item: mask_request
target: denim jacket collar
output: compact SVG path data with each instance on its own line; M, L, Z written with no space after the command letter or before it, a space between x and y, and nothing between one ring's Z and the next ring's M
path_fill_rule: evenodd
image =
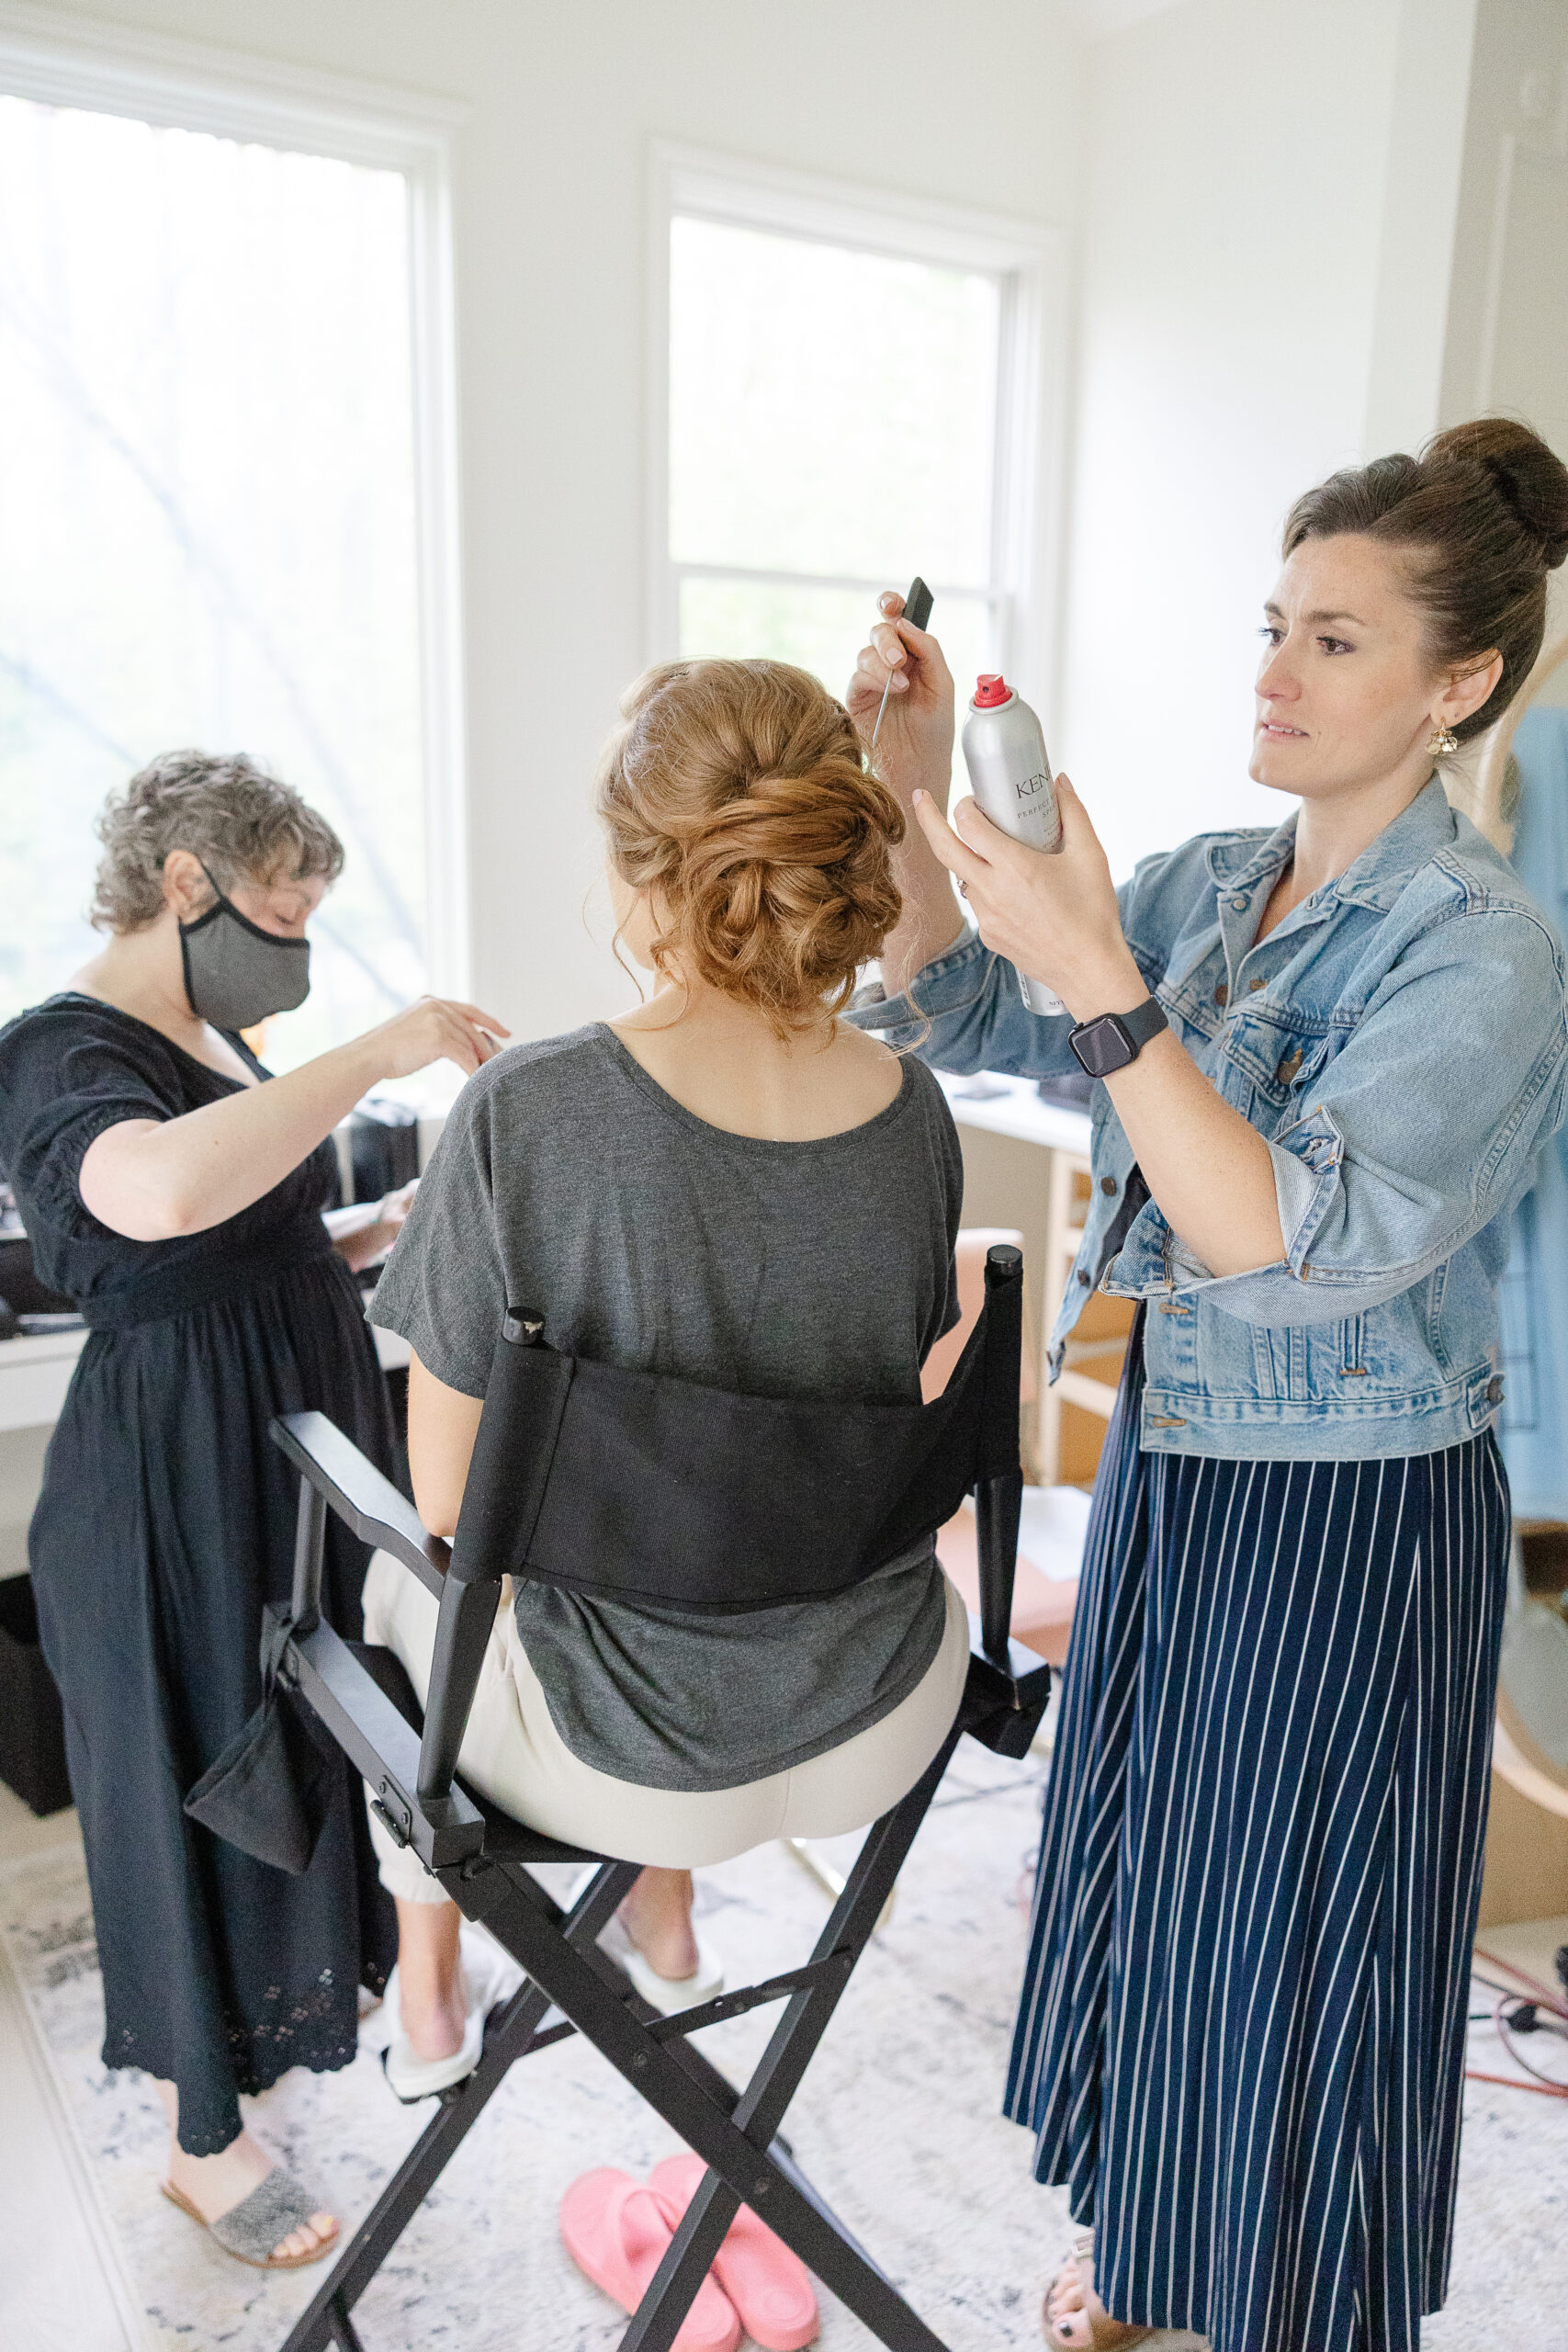
M1382 911L1391 909L1413 873L1438 850L1451 843L1457 836L1456 819L1435 773L1415 799L1326 889L1342 901ZM1282 870L1293 854L1297 819L1294 813L1261 841L1253 832L1221 836L1207 844L1206 860L1210 876L1222 889L1248 892L1261 880Z
M1380 911L1390 910L1417 868L1457 839L1456 817L1436 773L1416 797L1329 887L1341 900Z
M1248 890L1268 875L1280 873L1293 855L1296 817L1294 812L1276 829L1261 838L1252 831L1217 835L1207 843L1205 854L1209 876L1221 889Z

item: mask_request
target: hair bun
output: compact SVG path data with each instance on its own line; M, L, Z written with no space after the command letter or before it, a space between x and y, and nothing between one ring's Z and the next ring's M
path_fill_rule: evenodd
M890 853L905 836L904 816L884 783L865 768L857 734L844 708L808 673L767 660L709 659L677 662L649 671L622 697L625 722L604 749L598 782L598 808L617 872L636 889L658 889L663 930L653 946L656 962L669 950L684 972L751 1006L783 1036L838 1011L850 996L859 967L878 954L901 909Z
M1479 465L1490 478L1494 490L1522 532L1540 547L1544 569L1557 569L1568 556L1568 469L1545 441L1528 425L1509 418L1492 416L1468 421L1436 435L1422 453L1425 466L1438 467L1452 463Z

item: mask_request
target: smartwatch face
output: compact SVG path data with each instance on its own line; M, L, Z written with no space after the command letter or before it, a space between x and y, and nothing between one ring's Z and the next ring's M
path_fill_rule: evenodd
M1127 1066L1135 1057L1135 1050L1120 1019L1110 1013L1082 1025L1072 1033L1070 1044L1081 1066L1092 1078L1103 1078Z

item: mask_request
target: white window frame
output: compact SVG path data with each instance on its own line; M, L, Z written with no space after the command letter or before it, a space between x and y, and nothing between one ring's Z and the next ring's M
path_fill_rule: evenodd
M463 104L28 5L27 0L0 0L0 94L397 170L407 179L423 779L428 965L433 990L466 997L470 993L469 872L463 687L455 332L451 251L451 139L468 110Z
M680 584L686 573L769 585L853 587L851 579L673 562L669 553L670 259L671 223L689 216L991 275L1000 283L991 576L987 590L999 662L1021 676L1052 726L1058 674L1059 578L1064 536L1055 524L1062 510L1067 312L1066 232L1044 225L657 141L651 145L648 266L646 655L653 662L678 653ZM943 583L933 577L938 634ZM866 581L867 600L890 583Z

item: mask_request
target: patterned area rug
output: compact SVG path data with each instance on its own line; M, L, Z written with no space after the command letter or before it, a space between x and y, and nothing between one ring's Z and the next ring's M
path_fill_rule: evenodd
M1037 2346L1040 2286L1072 2233L1064 2193L1031 2184L1026 2139L997 2112L1025 1928L1018 1898L1032 1856L1043 1764L1009 1765L965 1743L909 1860L891 1921L877 1937L836 2018L787 2124L802 2165L954 2352ZM583 2169L610 2163L641 2175L678 2143L575 2038L529 2059L505 2084L355 2312L367 2347L386 2352L613 2352L626 2321L567 2260L554 2222L561 2191ZM275 2352L324 2275L319 2269L268 2276L236 2266L154 2191L164 2140L157 2100L142 2078L101 2068L102 2008L86 1888L78 1850L68 1849L13 1866L0 1885L0 1923L145 2317L148 2352ZM1468 2099L1460 2241L1450 2308L1423 2332L1430 2352L1520 2352L1565 2345L1562 2290L1568 2235L1568 2104L1476 2084ZM394 2103L368 2051L340 2075L294 2075L248 2108L260 2134L354 2225L417 2131L423 2113ZM784 1849L769 1848L699 1877L701 1916L739 1982L803 1957L826 1914L826 1898ZM762 2011L703 2038L716 2062L739 2074L760 2050L776 2012ZM824 2293L821 2345L829 2352L871 2345L869 2333ZM1160 2352L1194 2352L1198 2338L1168 2334Z

